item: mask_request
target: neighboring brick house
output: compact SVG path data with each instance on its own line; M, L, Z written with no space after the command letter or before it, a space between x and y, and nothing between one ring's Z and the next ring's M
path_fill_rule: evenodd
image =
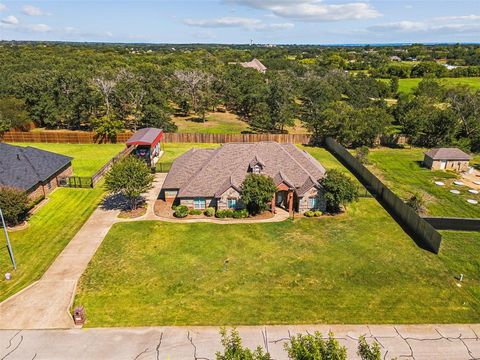
M299 149L292 144L279 144L275 142L259 142L257 143L227 143L216 149L192 149L176 159L164 182L161 193L161 198L172 204L180 204L196 209L203 209L207 207L214 207L218 209L239 209L244 207L241 201L241 186L248 173L258 173L271 177L277 187L277 191L271 203L272 211L277 206L283 207L288 210L302 212L312 209L325 210L325 201L319 181L325 174L325 168L308 153Z
M433 170L450 170L454 171L459 172L467 171L469 167L469 163L471 156L461 150L457 148L439 148L435 149L432 149L425 153L424 160L423 162L425 166Z
M71 157L66 156L31 147L23 147L0 143L0 187L11 187L23 190L27 193L30 199L34 200L46 195L55 189L58 185L58 178L72 175Z

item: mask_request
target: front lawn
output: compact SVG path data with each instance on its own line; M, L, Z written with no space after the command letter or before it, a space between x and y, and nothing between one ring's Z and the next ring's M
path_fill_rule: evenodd
M462 187L456 187L451 185L452 180L456 179L458 175L452 172L440 171L432 171L422 166L425 149L414 148L410 149L395 149L383 148L370 151L369 158L372 164L369 167L388 187L398 195L405 200L416 192L422 193L427 203L428 214L434 216L480 217L480 206L467 203L466 199L468 198L480 200L480 196L468 193L466 186ZM446 182L447 186L441 187L434 184L436 180ZM458 195L452 194L449 190L454 188L460 190L462 194ZM472 164L478 162L474 160Z
M39 279L58 255L73 237L101 201L104 192L100 184L94 189L81 189L59 188L49 195L49 201L30 218L28 228L24 230L10 233L12 246L17 263L17 270L13 271L5 245L3 230L0 234L0 275L0 301L2 301L33 282ZM12 277L11 281L5 281L3 275L7 272L12 272Z
M13 143L13 145L24 146L32 146L40 149L57 153L72 157L74 159L72 163L74 172L74 175L89 177L91 176L120 151L125 148L125 144L71 144L49 143Z
M213 325L238 324L360 323L417 323L480 322L479 262L480 241L464 236L461 244L446 237L440 256L419 249L374 199L362 199L349 208L346 215L316 219L301 219L279 223L224 225L203 223L177 224L154 221L116 224L109 233L81 279L74 305L84 305L88 316L87 326ZM455 278L462 271L465 275L463 286L457 288Z

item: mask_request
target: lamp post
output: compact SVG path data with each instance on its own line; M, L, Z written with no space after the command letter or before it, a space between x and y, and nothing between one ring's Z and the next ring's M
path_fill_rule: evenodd
M1 208L0 209L0 217L4 231L6 239L8 252L12 262L14 270L16 270L16 263L11 246L8 233L7 228L3 215Z

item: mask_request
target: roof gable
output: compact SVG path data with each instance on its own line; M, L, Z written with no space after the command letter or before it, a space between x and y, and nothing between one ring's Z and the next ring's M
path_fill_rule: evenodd
M457 148L435 148L425 152L425 155L433 159L434 160L462 160L466 161L471 159L470 155Z

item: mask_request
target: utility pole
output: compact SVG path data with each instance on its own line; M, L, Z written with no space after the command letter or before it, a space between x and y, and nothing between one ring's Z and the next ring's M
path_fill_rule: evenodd
M14 270L16 270L16 264L15 260L11 246L8 233L7 228L3 215L1 208L0 209L0 217L4 231L6 239L8 252L13 265Z

